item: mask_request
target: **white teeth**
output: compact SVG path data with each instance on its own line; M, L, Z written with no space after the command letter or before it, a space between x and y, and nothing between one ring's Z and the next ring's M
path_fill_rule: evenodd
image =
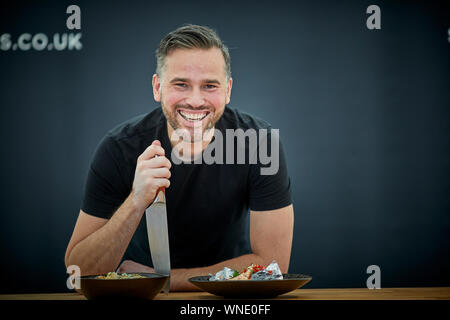
M201 120L206 117L207 113L198 113L192 114L194 113L188 113L183 111L179 111L179 112L184 118L188 120L195 121Z

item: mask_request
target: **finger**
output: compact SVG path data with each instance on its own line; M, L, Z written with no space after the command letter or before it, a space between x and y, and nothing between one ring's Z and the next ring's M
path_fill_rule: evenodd
M170 180L169 180L165 178L157 178L153 180L158 189L163 187L165 188L169 188L170 184Z
M154 171L155 177L159 178L163 178L170 179L171 175L171 173L169 169L167 168L157 168L159 169L154 169Z
M154 143L148 147L146 149L138 158L138 161L147 160L154 158L156 155L160 156L164 156L165 154L165 152L163 148L154 141Z
M148 175L148 177L159 178L164 178L168 179L171 177L171 173L169 169L164 167L162 168L152 168L147 171L144 172L145 175Z
M147 160L142 160L137 163L137 170L141 171L144 170L155 168L165 168L170 169L172 165L171 166L171 162L168 159L163 156L159 157L158 157Z
M159 157L153 158L149 160L145 160L145 162L144 167L153 168L160 168L164 167L170 169L172 165L169 159L168 159L164 156Z

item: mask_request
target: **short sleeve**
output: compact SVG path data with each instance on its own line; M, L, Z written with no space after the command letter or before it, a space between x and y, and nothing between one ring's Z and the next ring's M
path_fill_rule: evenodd
M124 167L122 161L121 151L117 144L111 136L107 135L102 140L98 146L91 161L90 167L88 172L81 209L86 213L97 217L109 219L125 200L128 194L120 168Z
M285 207L292 204L290 180L288 173L283 147L278 134L278 130L269 129L266 136L262 135L259 139L258 154L258 159L257 164L251 165L249 175L250 185L249 196L250 194L249 204L250 210L259 211L273 210ZM268 144L261 151L262 143Z

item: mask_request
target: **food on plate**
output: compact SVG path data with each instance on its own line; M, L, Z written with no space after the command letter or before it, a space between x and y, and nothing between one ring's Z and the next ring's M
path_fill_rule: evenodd
M276 261L274 261L266 267L260 266L262 265L253 264L249 266L240 273L237 271L227 267L218 272L214 275L210 274L209 282L210 281L237 280L279 280L284 278L279 267Z
M107 280L114 279L133 279L146 278L146 277L139 274L133 274L121 273L121 274L114 272L109 272L106 276L102 275L96 277L96 279L103 279Z
M231 278L235 277L239 275L239 272L235 270L225 267L225 268L218 272L217 272L215 276L214 276L210 274L210 276L214 278L213 280L227 280ZM211 278L210 280L212 281Z

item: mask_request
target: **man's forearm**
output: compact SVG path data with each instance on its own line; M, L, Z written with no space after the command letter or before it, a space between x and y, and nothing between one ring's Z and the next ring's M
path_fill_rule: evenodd
M66 263L69 265L78 265L82 275L95 274L101 274L113 271L117 268L128 245L141 219L143 210L142 208L137 208L128 198L105 225L75 245L70 253Z
M255 254L247 254L241 256L224 261L211 266L195 268L183 269L171 269L171 280L170 291L187 291L200 290L190 283L188 279L195 276L203 275L214 274L219 271L225 267L229 267L236 270L240 272L247 267L253 263L254 264L266 265L271 262L264 258Z

